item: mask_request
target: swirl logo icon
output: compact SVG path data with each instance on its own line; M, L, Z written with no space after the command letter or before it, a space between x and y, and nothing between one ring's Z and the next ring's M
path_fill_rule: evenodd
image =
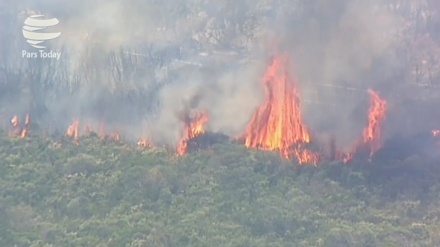
M44 32L37 32L52 26L56 26L59 22L57 18L47 19L43 19L44 15L33 15L24 20L24 25L22 31L24 38L26 38L28 43L32 46L39 49L43 49L47 47L42 44L44 41L51 40L57 38L61 35L61 32L48 33Z

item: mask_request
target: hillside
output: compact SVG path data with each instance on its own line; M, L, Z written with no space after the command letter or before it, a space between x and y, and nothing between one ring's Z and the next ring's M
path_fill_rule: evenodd
M318 167L302 166L280 159L278 154L249 150L238 144L227 142L177 158L175 152L158 148L144 149L114 142L104 142L94 137L84 138L78 146L70 140L44 140L36 135L25 139L12 139L2 132L0 142L0 212L2 222L0 226L0 246L34 247L53 246L98 246L102 247L179 246L253 246L257 247L302 246L440 246L440 224L437 219L440 212L440 174L435 162L412 157L401 162L383 163L324 164Z
M0 247L183 247L341 247L440 246L440 116L437 112L440 98L440 1L383 0L287 1L255 0L230 1L185 0L102 0L88 1L16 0L0 2L0 204ZM58 54L50 59L41 54Z

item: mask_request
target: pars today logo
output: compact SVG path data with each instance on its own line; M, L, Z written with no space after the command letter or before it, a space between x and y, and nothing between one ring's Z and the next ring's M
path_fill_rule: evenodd
M46 47L44 43L45 41L52 40L58 38L61 34L61 32L42 32L47 28L55 26L59 24L59 20L56 18L52 18L48 19L44 18L44 15L31 15L24 21L24 25L22 29L23 36L26 40L29 45L39 50L36 52L34 51L22 50L22 58L45 58L60 59L61 53L52 51L53 50L47 51L45 49Z

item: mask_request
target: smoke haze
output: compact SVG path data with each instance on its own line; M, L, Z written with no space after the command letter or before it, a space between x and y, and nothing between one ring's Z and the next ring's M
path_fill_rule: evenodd
M431 109L439 103L438 95L427 94L416 83L433 85L437 79L431 65L437 61L416 56L412 37L423 37L414 33L417 10L428 14L430 6L414 6L411 1L351 1L347 0L327 1L285 1L275 4L270 1L225 1L217 5L204 1L142 1L138 0L84 1L23 1L4 1L1 5L1 32L0 51L3 59L0 63L0 119L5 127L12 115L24 116L28 111L43 129L49 126L63 131L76 119L81 120L81 125L105 123L109 129L117 129L128 139L150 138L158 143L175 144L181 138L183 127L182 114L208 113L210 120L207 129L236 137L243 133L252 115L265 98L261 80L274 49L289 53L293 64L290 73L299 87L303 110L307 124L318 139L335 136L339 147L346 149L359 139L366 124L369 104L368 88L376 89L390 104L385 133L389 136L402 132L428 130L440 124L440 115L422 113L419 109ZM50 42L52 49L62 52L61 60L22 59L20 51L32 49L21 36L23 21L31 14L43 14L61 20L56 29L62 33L59 39ZM411 121L411 114L417 114L424 121ZM413 68L420 63L418 75L414 76ZM407 108L419 101L419 107ZM438 12L431 8L431 16Z

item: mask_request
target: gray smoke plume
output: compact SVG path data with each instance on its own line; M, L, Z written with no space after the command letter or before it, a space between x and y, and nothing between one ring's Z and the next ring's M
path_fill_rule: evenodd
M203 1L188 0L144 1L139 0L79 1L20 0L16 1L2 1L0 7L0 36L5 37L0 43L0 119L5 126L13 114L23 115L30 112L41 126L52 126L63 131L76 119L93 126L105 121L108 129L117 129L129 139L150 138L160 143L174 144L181 138L184 125L181 115L206 112L210 119L207 129L235 137L243 133L252 115L264 99L261 80L274 49L289 54L293 63L290 73L299 88L304 115L308 126L319 140L334 135L341 148L351 147L362 135L362 129L366 126L369 103L368 88L378 91L389 103L389 113L385 128L387 135L430 128L440 123L440 119L432 114L422 114L418 107L408 108L417 103L422 109L431 109L440 98L433 90L423 91L420 85L432 87L439 83L438 59L429 52L438 49L440 40L435 34L435 27L440 21L438 4L434 2L416 4L411 0L402 1L392 0L382 1L340 0L280 1L275 4L267 1L226 1L215 4ZM63 32L59 39L50 42L50 48L63 53L60 60L21 58L21 51L30 48L21 35L22 22L31 14L41 14L61 20L56 30ZM425 120L416 122L409 116L416 113Z

